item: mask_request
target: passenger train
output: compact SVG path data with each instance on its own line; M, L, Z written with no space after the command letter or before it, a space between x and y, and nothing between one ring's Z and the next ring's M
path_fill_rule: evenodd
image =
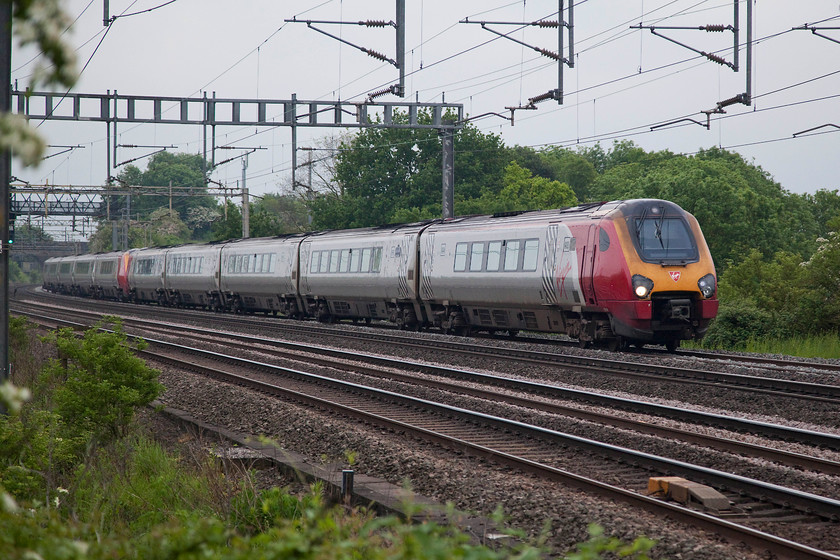
M446 333L465 335L477 331L516 333L523 330L565 334L578 340L583 348L594 343L616 349L630 345L663 344L673 351L682 340L701 338L718 311L716 274L712 258L696 218L673 203L663 200L643 199L586 204L566 209L461 217L360 229L295 234L271 238L243 239L206 244L153 248L48 259L45 269L44 288L54 292L172 306L195 307L224 311L278 313L295 319L314 318L322 322L387 320L404 329L438 328Z

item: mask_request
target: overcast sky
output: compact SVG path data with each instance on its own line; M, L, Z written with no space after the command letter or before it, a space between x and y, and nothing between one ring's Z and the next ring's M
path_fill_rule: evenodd
M516 111L515 124L496 116L475 121L480 130L501 135L507 145L585 147L598 141L608 149L616 139L629 139L646 149L690 153L717 145L737 152L768 172L784 189L799 193L839 188L840 130L832 125L794 138L795 133L826 124L840 126L840 44L793 27L805 25L840 26L840 0L777 1L754 2L753 104L727 106L725 115L712 115L710 130L690 122L651 131L651 126L685 118L706 122L702 111L746 91L746 56L742 49L739 73L635 26L658 26L660 34L733 63L733 34L663 28L734 24L732 0L576 0L574 14L575 68L565 68L564 105L546 100L533 111ZM74 23L67 34L84 69L74 91L80 93L198 97L205 91L223 98L252 98L362 101L368 94L398 81L397 69L290 19L342 21L395 20L395 0L174 0L110 0L110 16L118 16L108 29L103 26L103 0L70 0L62 3ZM466 114L499 113L558 87L557 63L533 50L461 20L521 22L557 19L557 0L477 1L408 0L406 23L406 99L427 102L463 103ZM12 174L36 184L102 185L107 177L104 123L50 122L39 126L51 144L84 146L47 159L37 169L21 169L16 162ZM250 156L246 182L254 194L287 190L290 181L291 129L218 128L217 143L266 148ZM122 124L118 144L176 146L175 152L200 153L203 144L200 126ZM396 58L394 29L325 24L319 27L346 40ZM557 51L557 30L496 24L487 26L532 46ZM15 50L12 79L23 89L33 68L32 52ZM345 129L298 129L298 148L317 147L320 137L347 133ZM243 173L239 159L215 169L212 178L234 186ZM116 163L145 155L150 149L120 148ZM746 1L740 2L742 44L746 42ZM823 34L840 41L840 30L825 30ZM395 96L382 96L379 101L398 101ZM237 155L226 151L217 160ZM144 169L147 158L134 163Z

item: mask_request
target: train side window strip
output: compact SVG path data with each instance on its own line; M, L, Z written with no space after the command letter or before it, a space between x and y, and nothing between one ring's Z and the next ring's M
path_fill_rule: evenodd
M484 249L485 247L483 242L475 242L471 245L469 270L472 272L481 272L484 265Z
M536 271L537 267L539 242L539 239L529 239L524 242L523 263L523 271Z
M379 273L380 271L383 248L382 247L378 247L374 249L373 255L372 272Z
M456 244L455 252L454 269L455 272L464 272L466 269L467 256L467 252L468 244L463 242Z
M520 255L521 251L520 250L521 240L508 240L506 243L504 262L504 271L515 271L519 269Z
M361 272L365 273L370 271L371 259L371 255L372 251L371 248L366 248L362 250L361 267L360 273Z
M361 257L360 250L356 249L357 250L351 250L350 257L350 273L358 273L360 270Z
M501 260L502 241L492 241L488 244L487 261L487 272L498 272Z

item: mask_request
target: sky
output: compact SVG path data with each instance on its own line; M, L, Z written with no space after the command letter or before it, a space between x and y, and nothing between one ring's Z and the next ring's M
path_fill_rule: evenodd
M822 30L829 39L795 27L840 27L840 0L753 1L752 105L728 105L725 114L711 114L707 131L704 111L747 90L746 37L746 0L738 2L741 46L738 73L697 53L704 50L733 64L733 33L697 30L702 25L734 25L734 0L575 0L573 68L564 68L564 104L544 100L533 110L516 110L514 121L492 115L471 121L483 132L498 134L508 146L586 148L598 142L607 150L618 140L630 140L645 149L688 154L715 146L738 152L794 194L840 187L840 30ZM398 82L398 69L291 19L353 22L396 19L396 0L109 0L110 27L103 26L103 0L68 0L61 3L73 23L64 36L76 51L80 75L74 93L199 97L205 93L223 98L327 100L362 101L372 92ZM406 0L406 100L463 104L466 115L509 114L507 107L526 106L528 99L558 88L558 62L536 52L533 47L558 51L558 30L517 24L558 18L558 0ZM36 185L103 185L107 177L105 123L45 121L38 126L51 145L41 166L26 169L13 162L13 175ZM217 127L217 144L261 148L249 156L245 182L253 194L288 192L291 178L291 133L289 128ZM199 153L202 149L202 127L167 124L121 124L117 143L129 145L170 146L173 152ZM395 29L324 23L316 26L351 43L396 58ZM37 61L32 50L13 48L12 81L24 89ZM298 128L298 149L322 147L326 137L349 133L348 129ZM234 188L242 178L242 158L216 168L210 178ZM143 170L150 149L120 148L115 164L130 159ZM244 153L232 150L217 153L217 161ZM485 21L487 27L518 41L503 38L475 23ZM391 94L376 101L401 101ZM298 164L309 156L299 150ZM68 146L82 146L59 155Z

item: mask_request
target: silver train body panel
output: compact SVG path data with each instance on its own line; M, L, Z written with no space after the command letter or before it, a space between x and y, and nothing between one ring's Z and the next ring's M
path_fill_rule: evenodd
M94 255L93 282L92 295L105 298L116 299L121 296L121 291L118 282L118 275L124 252L120 251L115 252L103 253Z
M220 277L220 254L224 244L213 244L211 245L185 245L165 249L164 279L164 292L168 302L173 305L184 306L207 306L213 304L218 300Z
M408 308L414 314L418 304L418 254L420 234L428 224L411 224L404 226L335 231L308 236L302 241L300 249L300 273L299 290L308 314L321 318L328 316L335 318L393 319L401 309Z
M298 262L298 251L302 236L288 236L290 237L246 239L225 243L221 249L220 282L220 289L229 307L246 311L268 311L292 314L300 311L300 300L297 294Z
M559 310L580 307L583 298L580 280L581 270L573 233L563 221L563 213L558 212L539 212L501 218L485 216L457 219L432 225L424 232L420 250L423 274L420 279L420 294L426 318L436 318L435 323L458 321L460 325L501 330L518 330L527 329L560 332L566 330Z
M149 302L168 303L165 290L165 259L167 248L147 248L145 249L134 249L130 251L131 257L131 263L128 276L132 299L143 302Z

